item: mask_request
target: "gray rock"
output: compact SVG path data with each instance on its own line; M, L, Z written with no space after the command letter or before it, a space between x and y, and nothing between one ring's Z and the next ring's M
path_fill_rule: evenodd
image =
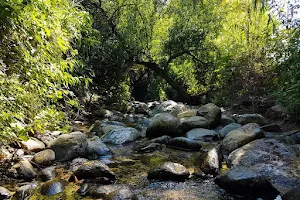
M178 118L182 118L193 117L197 115L198 110L197 109L193 109L191 110L187 110L182 112L177 115Z
M23 158L17 164L13 165L11 169L9 170L12 175L19 178L28 179L30 180L36 178L37 174L30 162L27 159Z
M35 154L32 161L39 165L41 165L48 166L53 164L55 160L55 153L54 151L50 149L46 149L46 150L41 151Z
M292 189L286 193L282 196L282 200L296 200L300 199L300 185Z
M223 138L230 132L239 128L243 126L237 123L231 123L227 125L220 130L220 137Z
M77 157L85 156L87 152L86 151L88 143L87 141L87 137L84 133L78 132L73 132L73 133L61 135L54 140L49 146L55 153L56 159L57 160L61 161L65 161L70 160Z
M219 107L212 103L208 103L208 104L201 106L198 110L198 115L203 117L207 119L209 123L210 127L216 127L219 123L220 125L221 119L221 109Z
M250 123L255 123L260 125L261 126L266 124L266 120L264 119L262 115L258 114L244 114L242 115L233 115L233 117L237 122L238 123L244 125Z
M221 123L224 127L225 126L232 123L236 123L236 122L234 118L223 113L221 115Z
M218 148L214 148L212 149L203 155L201 156L200 160L200 164L199 168L206 174L217 174L221 171L220 170L221 165L222 157L219 153L219 152Z
M75 171L82 165L86 162L90 161L89 160L85 158L76 158L70 162L68 166L69 170L74 172Z
M178 114L188 110L188 109L184 104L180 103L178 103L170 113L171 114L176 117L178 116Z
M47 182L44 183L41 187L41 194L43 195L52 196L59 193L63 192L68 184L68 182L64 180L60 179L56 179L58 180L51 180Z
M169 101L165 101L158 105L151 111L150 116L154 116L159 113L165 113L165 112L169 113L174 110L177 105L177 103L171 100L167 100Z
M146 114L146 115L150 113L150 109L146 103L140 102L134 102L134 105L133 105L135 113L138 114Z
M102 138L103 142L105 143L109 143L117 145L121 145L127 143L132 142L136 140L142 136L140 132L137 130L133 128L124 128L120 129L116 129L112 130Z
M49 166L51 167L44 168L41 172L41 177L43 181L46 181L54 179L56 176L57 175L56 168L55 166Z
M78 194L82 196L86 195L90 188L90 185L87 183L83 183L77 191Z
M263 197L275 199L278 194L280 194L278 190L274 188L270 182L266 177L262 176L253 170L250 169L245 167L236 167L234 168L229 170L215 179L216 184L220 186L222 188L232 193L244 196L249 196L253 198Z
M170 139L167 144L169 146L174 148L188 150L195 151L199 151L201 148L202 147L200 143L194 140L189 139L184 137L177 137Z
M22 200L26 200L31 199L29 198L33 195L34 191L34 188L35 190L38 186L39 185L35 182L28 184L22 186L18 188L17 189L13 199Z
M228 133L222 141L220 149L223 154L227 155L233 151L234 150L254 140L259 139L264 137L264 135L260 128L258 124L252 123L250 124L248 124L241 127Z
M148 173L148 179L165 180L184 181L188 178L190 174L189 173L187 169L182 165L177 163L167 162L166 162L162 164L149 170Z
M0 186L0 199L3 200L1 199L5 200L3 199L9 199L11 196L11 194L9 190L5 188Z
M200 128L196 128L191 130L186 133L186 137L192 140L198 140L206 142L210 142L219 139L219 133L213 130L211 130Z
M158 143L154 143L146 142L147 143L142 143L135 146L134 149L136 151L142 153L149 153L159 150L160 150L164 147L162 145Z
M21 144L21 145L23 149L28 151L37 152L42 150L45 149L45 144L39 140L35 138L31 138L26 141L22 141Z
M124 128L125 126L126 125L120 122L114 121L102 121L98 120L89 128L88 132L93 133L98 136L100 137L106 134L110 131L114 129Z
M74 174L79 180L84 179L96 179L101 180L103 179L97 179L99 178L107 179L107 181L112 182L116 179L116 178L115 174L111 171L109 167L104 164L101 161L97 160L93 160L95 161L90 161L86 162L79 167L74 173Z
M149 142L154 143L167 144L168 142L171 138L170 136L165 135L163 136L151 139L150 141L149 139Z
M100 198L104 200L136 200L138 199L136 195L134 194L133 190L130 186L121 184L118 184L114 185L107 185L90 188L89 192L88 190L88 195L94 198Z
M93 113L96 117L105 118L111 118L113 116L113 112L110 111L106 109L100 109L93 112Z
M98 136L95 136L91 138L88 138L87 153L89 157L94 155L97 156L102 156L106 155L111 154L111 153L110 149L106 146Z
M195 128L209 128L210 124L210 123L206 118L199 116L195 116L193 117L181 118L180 120L180 124L178 130L179 128L180 132L185 133Z
M179 124L179 119L168 113L159 113L152 118L150 125L147 129L146 132L146 136L149 138L154 138L165 135L173 136L173 137L177 135L177 128Z

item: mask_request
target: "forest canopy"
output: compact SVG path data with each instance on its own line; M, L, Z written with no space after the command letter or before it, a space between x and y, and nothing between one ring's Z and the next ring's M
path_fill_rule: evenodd
M288 115L299 118L300 108L299 19L289 15L274 1L242 0L113 0L86 0L82 1L62 0L2 0L0 4L0 129L1 139L6 141L36 133L42 133L48 130L56 130L69 131L69 121L76 118L86 105L82 97L87 96L91 99L95 93L98 103L106 106L115 105L123 106L132 99L144 101L172 99L198 105L207 101L214 102L222 106L232 106L233 102L239 102L245 100L271 100L282 104L287 110ZM296 12L299 5L288 4Z

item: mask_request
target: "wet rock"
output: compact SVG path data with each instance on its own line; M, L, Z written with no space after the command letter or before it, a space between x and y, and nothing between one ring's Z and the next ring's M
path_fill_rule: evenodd
M90 128L88 132L93 133L98 136L100 137L106 134L110 131L114 129L124 128L125 126L126 125L120 122L114 121L103 121L97 120Z
M41 187L41 194L44 195L50 196L63 192L68 184L68 182L67 181L60 179L56 179L58 180L52 180L44 183Z
M103 137L103 142L117 145L121 145L127 143L132 142L136 140L142 136L140 132L137 130L133 128L123 128L121 129L116 129L112 130L107 134Z
M224 126L228 125L232 123L236 123L235 119L234 118L223 113L221 115L221 124Z
M248 124L241 127L228 133L223 140L221 144L221 152L226 155L227 155L236 149L256 139L259 139L264 137L264 135L258 124L252 123L250 124Z
M28 200L33 194L34 193L34 189L38 187L38 184L35 182L28 184L22 186L17 189L13 199L22 200Z
M111 153L110 149L106 146L98 136L95 136L91 138L88 138L87 153L89 157L93 157L94 154L96 157L111 154Z
M299 158L295 155L296 153L284 144L274 139L260 139L251 142L248 144L232 152L228 157L228 164L234 167L239 166L250 167L254 170L261 175L265 176L272 180L272 184L282 193L286 192L300 184L300 179L296 176L298 170L297 167L299 164Z
M134 194L133 190L130 186L121 184L118 184L114 185L108 185L95 187L91 188L88 192L88 195L94 198L100 198L104 200L136 200L138 199L136 195Z
M37 152L42 150L45 149L45 144L39 140L35 138L31 138L26 141L22 141L21 144L21 145L23 149L28 151Z
M300 144L300 131L298 132L297 132L289 136L289 140L291 140L291 143L296 144Z
M257 198L259 197L263 197L271 198L275 199L278 194L280 194L278 190L274 188L270 182L266 177L262 176L253 170L250 169L245 167L236 167L232 169L221 175L215 179L216 184L220 186L222 188L232 193L244 196L249 196Z
M255 123L260 125L261 126L266 124L266 120L264 119L262 115L258 114L244 114L242 115L233 115L234 119L238 122L237 123L244 125L250 123Z
M286 193L282 196L282 200L296 200L300 199L300 185L292 189Z
M48 166L53 164L55 160L55 153L54 151L50 149L46 149L46 150L41 151L35 154L32 161L39 165L41 165Z
M150 113L150 109L146 103L140 102L135 101L133 106L134 110L135 113L138 114L143 114L148 115Z
M90 188L90 185L87 183L83 183L77 191L78 194L82 196L86 195Z
M219 133L213 130L211 130L200 128L195 128L197 129L193 129L187 132L186 135L187 138L193 140L198 140L206 142L209 142L217 140L219 137Z
M218 174L220 170L222 157L219 153L219 152L218 148L214 148L212 149L203 155L201 156L200 161L200 166L199 166L201 170L202 171L206 174Z
M49 166L51 167L44 168L41 172L41 179L44 181L46 181L54 179L56 176L57 175L56 168L55 166Z
M61 135L54 140L49 146L55 153L56 159L57 160L61 161L65 161L70 160L77 157L84 156L87 154L86 149L88 144L87 140L87 136L84 133L80 132L71 132L73 133Z
M37 174L30 162L27 159L23 158L17 164L13 165L11 169L9 170L11 174L15 177L26 179L30 179L29 180L36 178Z
M89 160L85 158L76 158L70 162L69 165L69 170L72 171L76 171L80 166L86 162L90 161Z
M282 131L279 125L275 124L267 124L269 125L262 126L261 129L266 132L270 132L281 133Z
M149 170L148 173L148 179L165 180L184 181L188 178L190 174L189 173L187 169L182 165L177 163L167 162L166 162L162 164Z
M208 103L208 104L201 106L198 110L198 115L203 117L206 118L209 123L209 126L212 127L216 127L219 123L220 125L221 119L221 109L219 107L212 103Z
M188 110L180 113L176 116L179 118L183 118L192 117L197 115L197 111L199 110L195 109L191 109L193 110Z
M171 147L181 149L195 151L199 151L201 148L202 147L200 143L194 140L189 139L184 137L175 137L177 138L173 138L168 141L167 145Z
M93 113L96 117L103 118L111 118L113 116L113 112L110 111L106 109L100 109L93 112Z
M230 132L239 128L243 126L237 123L231 123L227 125L220 130L220 137L223 138Z
M195 128L209 128L210 124L210 123L206 118L199 116L196 116L192 117L184 118L180 119L180 124L178 129L183 133L187 133L186 132L191 130Z
M165 101L155 107L150 113L151 116L154 116L159 113L169 113L173 110L174 110L177 105L177 103L171 100L167 100L169 101Z
M151 139L150 141L149 139L149 142L154 143L167 144L168 142L171 138L170 136L165 135L163 136Z
M0 199L3 200L1 199L5 200L3 199L8 199L12 196L11 195L9 190L5 188L0 186Z
M96 160L93 161L90 161L86 162L79 167L74 173L74 174L79 180L84 179L106 178L107 178L107 181L113 182L116 178L115 174L111 171L109 167L104 164L100 161Z
M141 153L149 153L159 150L160 150L164 147L161 144L157 143L151 143L147 142L147 143L138 144L138 145L134 147L134 150Z
M149 138L155 138L160 136L167 135L173 136L177 134L177 128L179 123L179 119L168 113L159 113L152 118L150 125L147 129L146 132L146 136Z

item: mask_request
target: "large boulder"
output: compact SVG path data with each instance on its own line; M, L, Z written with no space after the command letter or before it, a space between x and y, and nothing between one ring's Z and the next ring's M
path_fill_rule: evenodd
M210 125L210 127L216 127L219 123L220 125L221 119L221 109L219 107L212 103L208 103L208 104L201 106L198 110L198 115L203 117L207 119Z
M221 144L221 151L224 155L228 155L230 153L234 150L254 140L259 139L264 137L264 135L258 124L252 123L243 126L237 129L232 131L226 135Z
M46 149L46 150L41 151L35 154L33 158L33 162L35 162L37 164L41 165L48 166L53 164L55 160L55 153L54 151L50 149Z
M184 137L177 137L170 139L167 144L169 146L174 148L188 150L195 151L199 151L201 148L202 147L200 143L194 140L189 139Z
M243 126L237 123L231 123L229 124L224 127L219 131L220 133L220 137L223 138L230 132L239 128Z
M41 151L41 150L45 149L45 144L41 141L35 138L32 137L30 138L26 141L22 141L21 144L22 148L25 150L35 152Z
M178 127L179 132L186 133L186 132L191 130L195 128L208 128L210 127L210 123L206 118L199 116L195 116L193 117L181 118L179 128Z
M167 100L169 101L165 101L158 105L151 111L150 115L153 116L154 116L159 113L165 113L165 112L169 113L174 110L177 105L177 103L171 100Z
M92 187L89 189L87 194L92 197L95 198L100 198L104 200L136 200L138 199L136 195L134 194L133 190L130 186L121 184L117 184L113 185L108 185Z
M272 184L282 193L286 192L300 184L299 173L299 168L298 167L300 163L299 158L294 151L284 144L274 139L260 139L251 142L232 152L228 157L228 162L232 167L241 166L249 167L254 170L261 175L265 176L272 180Z
M190 175L187 169L183 165L176 163L168 162L166 162L162 164L153 168L148 171L148 179L165 180L183 181L187 179L189 176Z
M212 174L214 175L219 173L221 165L222 157L219 152L219 150L218 148L214 148L212 149L206 153L202 155L200 159L200 163L199 167L201 170L202 171L207 174Z
M61 135L54 140L49 146L55 153L56 157L56 160L63 161L71 160L71 159L82 156L85 156L87 152L86 151L88 144L87 140L87 136L84 133L80 132L71 132L73 133Z
M136 140L142 136L142 135L139 131L134 128L122 128L118 129L114 129L112 130L102 138L103 142L105 143L109 143L117 145L121 145L127 143L132 142Z
M196 128L191 130L186 133L186 137L193 140L198 140L206 142L210 142L218 139L219 137L219 133L213 130L206 129L200 128Z
M255 123L261 125L261 126L266 124L266 120L264 119L262 115L258 114L244 114L242 115L233 115L234 119L238 122L237 123L244 125L250 123Z
M98 160L93 160L95 161L89 161L82 164L74 173L74 174L79 180L84 179L95 179L96 182L103 182L108 183L114 181L116 178L115 174L111 171L109 167Z
M177 135L177 130L179 123L179 119L168 113L159 113L153 117L149 126L146 131L146 135L148 138L152 138L159 137L165 135L173 136L173 137Z
M273 187L270 181L265 177L259 174L253 170L245 167L238 167L231 169L226 172L215 179L216 184L220 186L222 188L232 193L244 196L249 196L256 199L256 198L263 197L274 199L276 198L276 197L279 193L279 191Z

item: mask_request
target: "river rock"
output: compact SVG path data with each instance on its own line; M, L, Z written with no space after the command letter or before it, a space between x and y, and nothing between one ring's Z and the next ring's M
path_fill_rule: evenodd
M37 164L41 165L48 166L53 164L55 160L55 153L54 151L50 149L46 149L46 150L41 151L35 154L32 161L36 163Z
M94 154L96 157L101 156L107 155L111 153L110 149L106 146L98 136L95 136L91 138L88 138L87 153L89 157L93 157Z
M41 172L41 176L42 180L46 181L54 179L56 176L57 175L56 168L55 166L49 166L51 167L44 168Z
M164 147L159 143L155 143L145 142L147 143L143 143L137 144L134 148L134 150L141 153L149 153L159 150L160 150Z
M168 142L171 138L170 136L165 135L163 136L151 139L150 141L149 139L149 142L154 143L167 144Z
M100 109L93 112L93 113L96 117L105 118L111 118L113 116L113 112L110 111L106 109Z
M111 182L115 180L116 178L115 174L111 171L109 167L104 164L101 161L97 160L93 160L95 161L90 161L86 162L79 167L74 173L74 174L79 180L84 179L92 179L103 180L107 180L107 182Z
M159 113L153 117L149 126L146 131L146 135L148 138L152 138L159 137L165 135L173 136L173 137L177 135L177 128L179 124L179 119L168 113Z
M282 200L296 200L300 199L300 185L292 189L286 193L282 196Z
M26 141L23 141L22 140L21 145L23 149L28 151L37 152L42 150L45 149L45 144L39 140L35 138L32 137Z
M267 178L259 174L253 170L245 167L236 167L234 168L229 170L215 179L216 184L220 186L222 188L232 193L244 196L249 196L253 198L265 197L275 199L279 192L277 189L275 189Z
M18 164L13 165L11 169L9 170L12 175L19 178L28 179L30 180L36 178L37 174L30 162L27 159L23 158L17 163Z
M80 132L71 132L73 133L61 135L54 140L49 146L55 153L56 159L56 160L63 161L71 160L71 159L82 156L85 156L87 152L86 151L88 143L87 141L87 137L84 133Z
M169 113L174 110L177 105L177 103L171 100L167 100L169 101L165 101L158 105L151 111L150 116L154 116L159 113Z
M239 128L243 126L237 123L231 123L227 125L220 130L220 137L223 138L230 132Z
M250 167L254 170L261 175L265 176L272 180L272 184L282 193L286 192L300 184L299 173L297 168L300 164L299 159L294 151L284 144L274 139L260 139L251 142L232 152L228 157L228 164L234 167L239 166Z
M232 123L236 123L235 119L234 118L223 113L221 115L221 125L225 126Z
M185 137L176 137L171 139L170 139L167 144L167 145L172 147L175 148L194 151L199 151L201 148L202 147L200 143L194 140L189 139Z
M85 158L77 158L73 159L68 165L68 168L69 170L74 172L75 171L86 162L90 161L89 160Z
M98 120L89 128L88 132L92 133L100 137L106 134L112 130L115 129L124 128L125 126L126 125L120 122L114 121L102 121Z
M8 199L12 196L11 195L9 190L5 188L0 186L0 199L3 200L1 199L5 200L3 199Z
M58 179L56 180L51 180L47 182L44 183L41 187L41 194L44 195L50 196L63 192L68 184L68 181L62 180L63 179Z
M137 114L143 114L148 115L150 113L150 109L146 103L140 102L135 101L133 106L134 108L134 112Z
M242 115L233 115L234 119L238 122L237 123L244 125L250 123L255 123L261 125L261 126L266 124L266 120L264 119L262 115L258 114L244 114Z
M30 199L30 198L33 194L34 193L34 189L38 187L38 184L35 182L33 182L22 186L18 188L17 189L15 194L14 195L13 199L22 200L26 200Z
M198 140L206 142L209 142L217 140L219 137L219 133L213 130L206 129L200 128L195 128L197 129L193 129L187 132L186 135L187 138L193 140Z
M206 118L199 116L195 116L193 117L181 118L180 120L180 124L178 129L183 133L187 133L186 132L191 130L195 128L209 128L210 124L210 123Z
M187 169L182 165L177 163L167 162L166 162L162 164L149 170L148 173L148 179L165 180L184 181L188 178L190 174L189 173Z
M130 186L122 184L117 184L113 185L107 185L89 188L91 189L88 191L88 195L94 198L100 198L104 200L136 200L138 199L136 195L134 194L133 190Z
M178 118L184 118L196 116L198 111L197 109L193 109L191 110L187 110L182 112L177 115Z
M137 130L133 128L123 128L121 129L116 129L112 130L107 134L103 137L103 142L117 145L121 145L127 143L132 142L136 140L142 136L140 132Z
M223 140L221 144L221 151L224 155L228 155L230 153L234 150L256 139L262 138L265 136L264 135L258 124L252 123L250 124L248 124L241 127L228 133Z
M206 174L218 174L220 170L221 165L222 157L219 153L219 152L218 148L214 148L212 149L203 155L201 156L200 161L200 166L199 166L201 170L202 171Z
M198 110L198 115L203 117L207 119L209 123L210 127L216 127L219 123L220 125L221 119L221 109L219 107L212 103L208 103L208 104L201 106Z

